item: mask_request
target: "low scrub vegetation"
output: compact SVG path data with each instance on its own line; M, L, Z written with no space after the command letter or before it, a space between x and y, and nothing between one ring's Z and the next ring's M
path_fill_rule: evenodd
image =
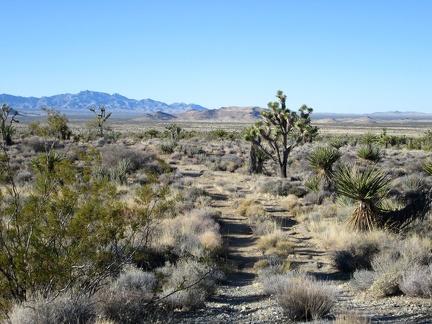
M302 273L298 273L294 271L283 275L278 274L263 278L264 289L265 293L274 295L278 303L282 308L288 319L292 321L318 320L328 314L336 302L336 289L328 284L323 282L318 281L309 275Z
M264 121L286 120L285 134L274 124L258 123L241 131L222 129L190 131L173 124L126 133L110 129L108 119L111 115L101 106L88 130L72 128L66 116L54 110L46 110L46 119L18 131L15 126L16 115L4 105L1 131L3 140L0 155L0 300L1 320L16 323L119 323L172 322L173 312L190 311L203 307L225 276L220 269L227 269L227 244L221 234L220 212L212 207L231 196L237 214L251 229L251 241L261 257L254 267L267 295L273 295L290 321L318 320L329 314L336 302L337 290L327 282L320 281L311 275L297 271L301 264L294 262L300 251L298 245L309 247L316 242L328 257L328 266L347 275L351 287L373 296L405 295L422 298L432 298L432 245L431 235L432 169L430 132L417 138L389 135L385 129L378 135L367 132L360 136L321 136L310 118L311 108L303 105L297 113L286 110L284 93L278 92L278 102L270 104L270 111L264 113ZM335 317L335 323L368 323L369 319L353 314L342 314ZM214 176L222 174L243 182L241 193L236 184L228 186ZM219 194L209 191L209 187L197 184L199 177L207 177ZM299 232L314 242L292 237ZM185 176L175 169L184 165Z

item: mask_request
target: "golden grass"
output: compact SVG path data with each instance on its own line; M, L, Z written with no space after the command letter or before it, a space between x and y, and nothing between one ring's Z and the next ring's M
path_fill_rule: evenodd
M258 240L257 244L260 251L265 254L275 254L282 257L286 257L289 255L294 253L294 247L293 243L289 241L288 235L280 229L276 229L276 230L268 234L261 236Z
M246 217L257 216L264 216L266 213L265 209L261 203L257 200L255 199L246 199L241 202L237 208L237 212L242 216Z

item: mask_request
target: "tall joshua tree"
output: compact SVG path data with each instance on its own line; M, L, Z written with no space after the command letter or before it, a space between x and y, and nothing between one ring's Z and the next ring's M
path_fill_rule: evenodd
M266 110L261 113L263 120L257 122L248 128L244 138L252 143L253 147L257 148L276 163L279 167L279 175L283 178L287 177L288 158L293 149L297 146L306 141L311 141L317 134L319 128L311 125L310 115L313 109L304 105L299 108L298 113L290 110L286 106L286 97L280 89L276 95L278 102L269 102L268 106L269 110Z
M111 115L112 114L111 112L107 114L106 115L106 110L104 106L100 106L102 107L99 107L100 112L98 113L96 112L94 107L89 108L89 110L93 112L95 114L96 122L97 120L97 125L99 129L99 136L102 137L104 136L103 129L104 131L104 126L107 120Z

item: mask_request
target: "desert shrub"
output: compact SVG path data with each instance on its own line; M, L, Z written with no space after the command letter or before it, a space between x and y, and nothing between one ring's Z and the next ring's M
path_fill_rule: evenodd
M219 232L219 226L216 221L217 213L208 208L195 209L170 219L164 219L157 228L157 239L155 243L160 246L170 246L173 253L182 256L193 256L198 258L202 258L215 253L218 253L222 244L222 238Z
M237 170L243 166L244 162L242 158L234 154L225 154L225 153L221 155L223 156L207 161L206 165L208 166L209 170L214 171L226 171L233 172Z
M402 276L400 280L400 288L403 293L409 296L427 297L428 298L432 297L432 263L427 266L423 265L415 265L407 269Z
M33 136L24 140L24 144L28 146L32 149L37 153L45 152L47 148L50 144L43 140L44 139L38 136Z
M237 208L237 212L242 216L248 217L257 216L264 216L266 213L264 206L258 201L254 199L246 199L241 202Z
M52 300L48 299L38 299L34 302L14 305L9 315L11 324L46 324L59 323L70 324L74 323L78 324L91 323L96 317L95 303L88 298L83 296L78 297L60 296Z
M402 189L408 191L414 191L416 192L423 189L427 186L427 183L425 177L421 176L420 174L414 173L415 174L406 175L403 179L401 185Z
M103 139L104 139L109 143L115 142L120 138L121 134L120 132L111 130L105 133L104 132Z
M342 250L336 251L332 254L332 258L333 264L338 270L345 272L353 272L356 270L362 269L371 270L372 266L372 260L375 255L379 252L380 248L379 243L375 241L371 241L365 240L366 241L355 242L354 244L350 245L348 250Z
M274 295L282 293L282 288L293 276L298 280L302 280L306 278L306 273L300 272L295 272L295 271L284 274L279 273L278 268L273 266L260 273L259 280L262 282L264 294L269 295Z
M375 273L374 281L370 288L370 291L375 294L382 296L387 296L401 293L401 288L400 284L405 273L409 269L417 267L428 266L431 262L431 243L429 239L424 239L414 236L398 242L391 246L383 250L375 256L372 262L372 268Z
M152 299L157 282L154 274L150 272L146 272L136 268L132 266L125 268L119 276L114 283L114 289L119 290L140 291L143 295L148 301Z
M127 165L127 172L133 172L146 167L146 165L156 160L154 154L144 152L136 150L121 146L116 146L107 146L101 149L102 166L111 167L118 165L119 161L125 161Z
M283 196L287 196L291 187L290 183L288 179L268 178L262 178L258 179L255 185L259 193L265 193L275 195Z
M158 151L162 154L170 154L174 153L176 146L177 148L177 143L173 141L163 141L165 142L161 142L158 146Z
M307 190L304 188L300 186L294 186L290 188L288 192L289 195L294 195L300 198L303 197L307 194Z
M180 149L179 150L186 155L186 156L191 157L201 154L205 154L205 152L201 146L190 144L185 144L187 145L182 145Z
M360 290L366 290L370 288L373 283L375 279L375 275L374 271L370 270L369 270L359 269L361 270L357 270L353 273L353 277L350 282L351 286L355 289Z
M224 278L220 271L192 260L182 260L174 265L168 265L163 268L159 269L160 272L165 279L165 281L162 286L162 293L161 291L162 302L174 309L178 308L183 309L195 309L203 306L206 299L214 293L218 282Z
M181 179L180 181L173 184L174 187L176 187L177 196L176 198L175 209L179 215L180 214L186 212L198 207L205 207L210 205L211 199L208 194L204 188L192 185L192 183L186 184L188 183L183 184Z
M278 303L282 308L285 314L290 321L316 320L328 314L336 301L336 292L335 288L323 282L317 281L314 277L296 272L292 272L284 275L276 275L272 277L268 277L263 284L265 293L269 294L274 294Z
M22 186L26 184L31 183L33 180L33 175L31 172L25 171L19 171L15 176L15 180L17 183L18 184Z
M126 160L121 160L115 165L109 167L102 165L98 165L94 167L92 174L93 178L100 181L104 179L122 185L127 183L128 163Z
M153 317L155 310L154 306L150 303L155 296L155 291L157 283L154 273L145 272L133 267L127 267L120 275L110 286L98 293L99 303L99 311L102 316L107 319L116 321L118 323L145 323L144 319L148 320Z

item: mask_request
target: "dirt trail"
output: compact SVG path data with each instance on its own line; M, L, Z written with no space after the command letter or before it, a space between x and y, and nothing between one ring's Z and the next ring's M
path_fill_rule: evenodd
M243 175L219 171L208 171L206 167L201 165L177 166L183 176L194 178L194 185L202 187L212 198L212 208L221 212L220 225L226 248L228 269L226 282L220 286L214 297L206 303L206 307L194 312L177 314L176 323L274 323L287 322L274 297L264 296L261 284L255 280L257 274L252 265L263 257L257 246L257 237L254 236L248 219L239 215L236 210L236 203L239 199L252 198L258 198L265 207L268 214L277 220L288 234L294 246L294 254L289 256L291 263L302 271L306 271L320 279L329 281L339 287L338 304L333 308L336 313L350 310L371 318L373 323L432 323L431 317L423 314L429 314L430 304L421 300L405 299L399 296L378 301L362 294L356 295L347 287L345 275L336 272L329 262L327 253L319 249L314 238L305 236L303 232L297 229L297 224L280 205L280 198L257 194L251 191L253 180L249 180Z
M249 219L238 214L236 202L242 199L252 198L256 199L259 195L251 190L253 180L249 180L243 175L220 171L208 171L206 167L201 165L178 166L179 171L186 177L194 178L194 186L202 187L212 198L212 203L211 207L221 212L219 221L221 234L223 235L227 260L227 269L226 282L220 286L217 292L210 301L206 303L206 308L182 318L181 321L198 323L205 322L208 318L213 323L279 323L283 318L282 309L278 306L274 298L264 295L261 284L255 280L257 274L253 265L264 256L257 246L257 238L252 231ZM311 265L316 270L315 263L319 264L323 261L315 262L315 256L322 258L323 253L314 249L311 244L309 238L305 237L294 228L295 222L290 219L288 212L280 207L276 198L262 195L258 198L263 204L271 217L275 217L285 230L289 231L291 239L297 252L292 257L292 263L297 262L299 266Z
M226 255L229 272L227 278L227 284L235 286L241 286L252 283L255 276L255 272L253 266L262 256L256 245L257 238L253 235L252 230L247 218L237 215L235 203L236 197L245 197L252 194L247 183L241 179L243 176L221 171L209 172L203 173L207 170L202 166L188 166L179 168L181 172L184 176L189 176L195 178L194 185L202 187L212 197L212 208L221 212L221 216L219 220L221 233L223 237L227 253Z

